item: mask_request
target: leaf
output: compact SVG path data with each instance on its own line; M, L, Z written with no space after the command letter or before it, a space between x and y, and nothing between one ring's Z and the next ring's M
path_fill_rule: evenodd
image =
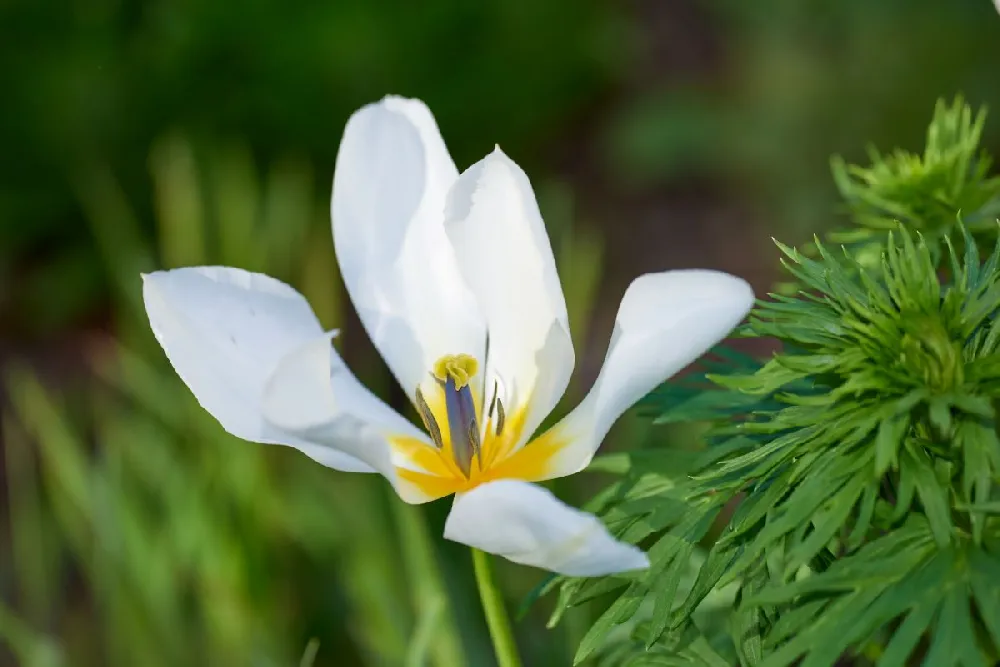
M1000 557L976 549L970 555L970 586L979 615L988 634L992 641L994 652L1000 652L1000 591L996 584L998 575L1000 575Z
M929 665L948 664L963 665L967 667L989 667L978 647L973 620L970 614L970 602L965 586L952 588L947 595L941 608L925 663Z
M847 521L851 512L864 490L868 485L868 480L862 476L857 476L846 484L830 501L827 508L814 516L812 533L803 541L793 547L786 556L787 568L792 571L809 562L818 551L826 546L841 530Z
M809 654L808 658L802 663L802 667L816 667L833 665L839 657L839 653L830 654L810 653L810 649L816 645L818 638L825 636L836 636L845 631L850 619L854 619L859 613L870 605L881 591L875 587L870 587L843 596L831 604L824 615L808 628L769 654L761 663L761 667L784 667L793 663L803 654Z
M924 507L931 529L939 546L946 546L951 539L952 527L949 505L945 490L935 477L929 458L913 442L908 442L905 449L906 453L904 457L905 468L901 470L901 477L909 476L912 480L917 494Z
M927 631L938 611L936 600L937 592L925 593L925 599L918 600L896 631L885 648L879 660L879 667L905 667L908 658L921 638Z
M876 483L868 483L864 490L860 508L855 519L855 523L850 533L846 538L845 543L848 549L852 550L861 545L866 538L871 525L875 510L876 505L879 499L879 485Z
M875 444L875 474L880 477L891 467L897 467L897 452L900 446L903 436L909 428L909 416L904 414L900 417L882 422L879 428Z
M53 639L28 627L25 623L11 612L4 604L0 604L0 637L22 665L26 667L63 667L68 664L60 647Z
M694 584L682 604L671 614L672 620L669 625L674 628L678 627L691 616L712 590L716 588L719 581L723 575L733 563L737 555L737 551L722 546L717 542L710 551L706 559L699 569Z
M613 603L597 620L591 627L580 642L574 657L574 665L580 664L603 644L610 629L631 618L638 610L642 602L645 586L639 583L633 583L626 592Z
M308 643L303 652L303 654L300 660L299 667L312 667L319 649L320 643L318 639L312 638ZM423 663L407 663L413 667Z
M755 395L734 391L729 392L704 390L686 399L673 402L673 404L665 407L654 420L653 424L662 424L712 420L719 418L720 414L731 413L735 414L758 404L760 399Z
M729 663L712 648L705 637L700 636L695 640L682 650L681 656L690 658L688 664L697 664L706 667L729 667Z
M686 519L658 541L649 551L650 560L654 563L649 580L655 596L652 622L646 646L651 646L671 624L670 619L676 593L682 577L688 570L688 565L697 544L712 526L717 513L717 508L710 506L704 513L692 512Z
M764 609L755 605L742 605L741 601L745 594L752 594L766 586L768 582L766 567L762 561L754 572L746 578L737 597L736 606L731 628L732 636L742 667L757 667L763 659L763 634L765 630Z

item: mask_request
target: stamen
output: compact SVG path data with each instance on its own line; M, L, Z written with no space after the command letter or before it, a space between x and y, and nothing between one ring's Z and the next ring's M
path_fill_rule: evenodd
M443 448L443 440L441 430L436 420L419 387L416 390L415 399L417 410L425 426L435 445L439 450Z
M494 388L493 397L491 400L487 413L487 419L492 419L498 398L498 384L496 380L494 382Z
M497 436L501 436L505 423L505 412L501 401L497 400L497 422L495 432Z
M488 420L492 420L495 409L497 413L497 421L495 429L495 434L499 437L502 433L505 422L505 412L502 403L499 399L499 386L496 380L494 382L494 391L488 411Z

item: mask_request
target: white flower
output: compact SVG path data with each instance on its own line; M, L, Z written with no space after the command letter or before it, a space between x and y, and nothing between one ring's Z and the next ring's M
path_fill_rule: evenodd
M574 365L566 308L547 235L525 172L498 149L459 175L430 112L420 101L390 97L356 112L347 124L336 164L332 200L334 246L345 284L367 332L416 407L425 428L418 429L361 385L340 359L304 298L290 287L267 276L225 267L194 267L146 274L143 296L152 328L175 369L203 406L229 433L246 440L292 446L332 469L383 474L405 502L418 503L456 494L445 537L517 562L575 576L590 576L648 567L642 551L613 539L596 517L566 506L535 482L573 474L587 466L614 421L638 399L721 340L748 312L754 297L746 281L715 271L689 270L643 275L624 294L604 365L592 389L577 408L553 428L530 440L564 392Z

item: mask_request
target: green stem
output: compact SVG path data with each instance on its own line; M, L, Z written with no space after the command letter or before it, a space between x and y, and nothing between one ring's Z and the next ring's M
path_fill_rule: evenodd
M472 549L473 560L476 579L487 623L493 644L495 653L499 667L521 667L521 663L501 594L495 583L490 562L490 556L486 553L476 549Z

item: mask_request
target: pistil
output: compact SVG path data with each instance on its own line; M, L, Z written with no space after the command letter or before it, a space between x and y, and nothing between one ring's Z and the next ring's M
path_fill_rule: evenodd
M444 393L450 440L455 462L466 478L470 478L473 458L475 456L482 470L482 456L480 430L470 382L478 370L478 363L475 358L464 354L444 356L434 366L433 373Z

